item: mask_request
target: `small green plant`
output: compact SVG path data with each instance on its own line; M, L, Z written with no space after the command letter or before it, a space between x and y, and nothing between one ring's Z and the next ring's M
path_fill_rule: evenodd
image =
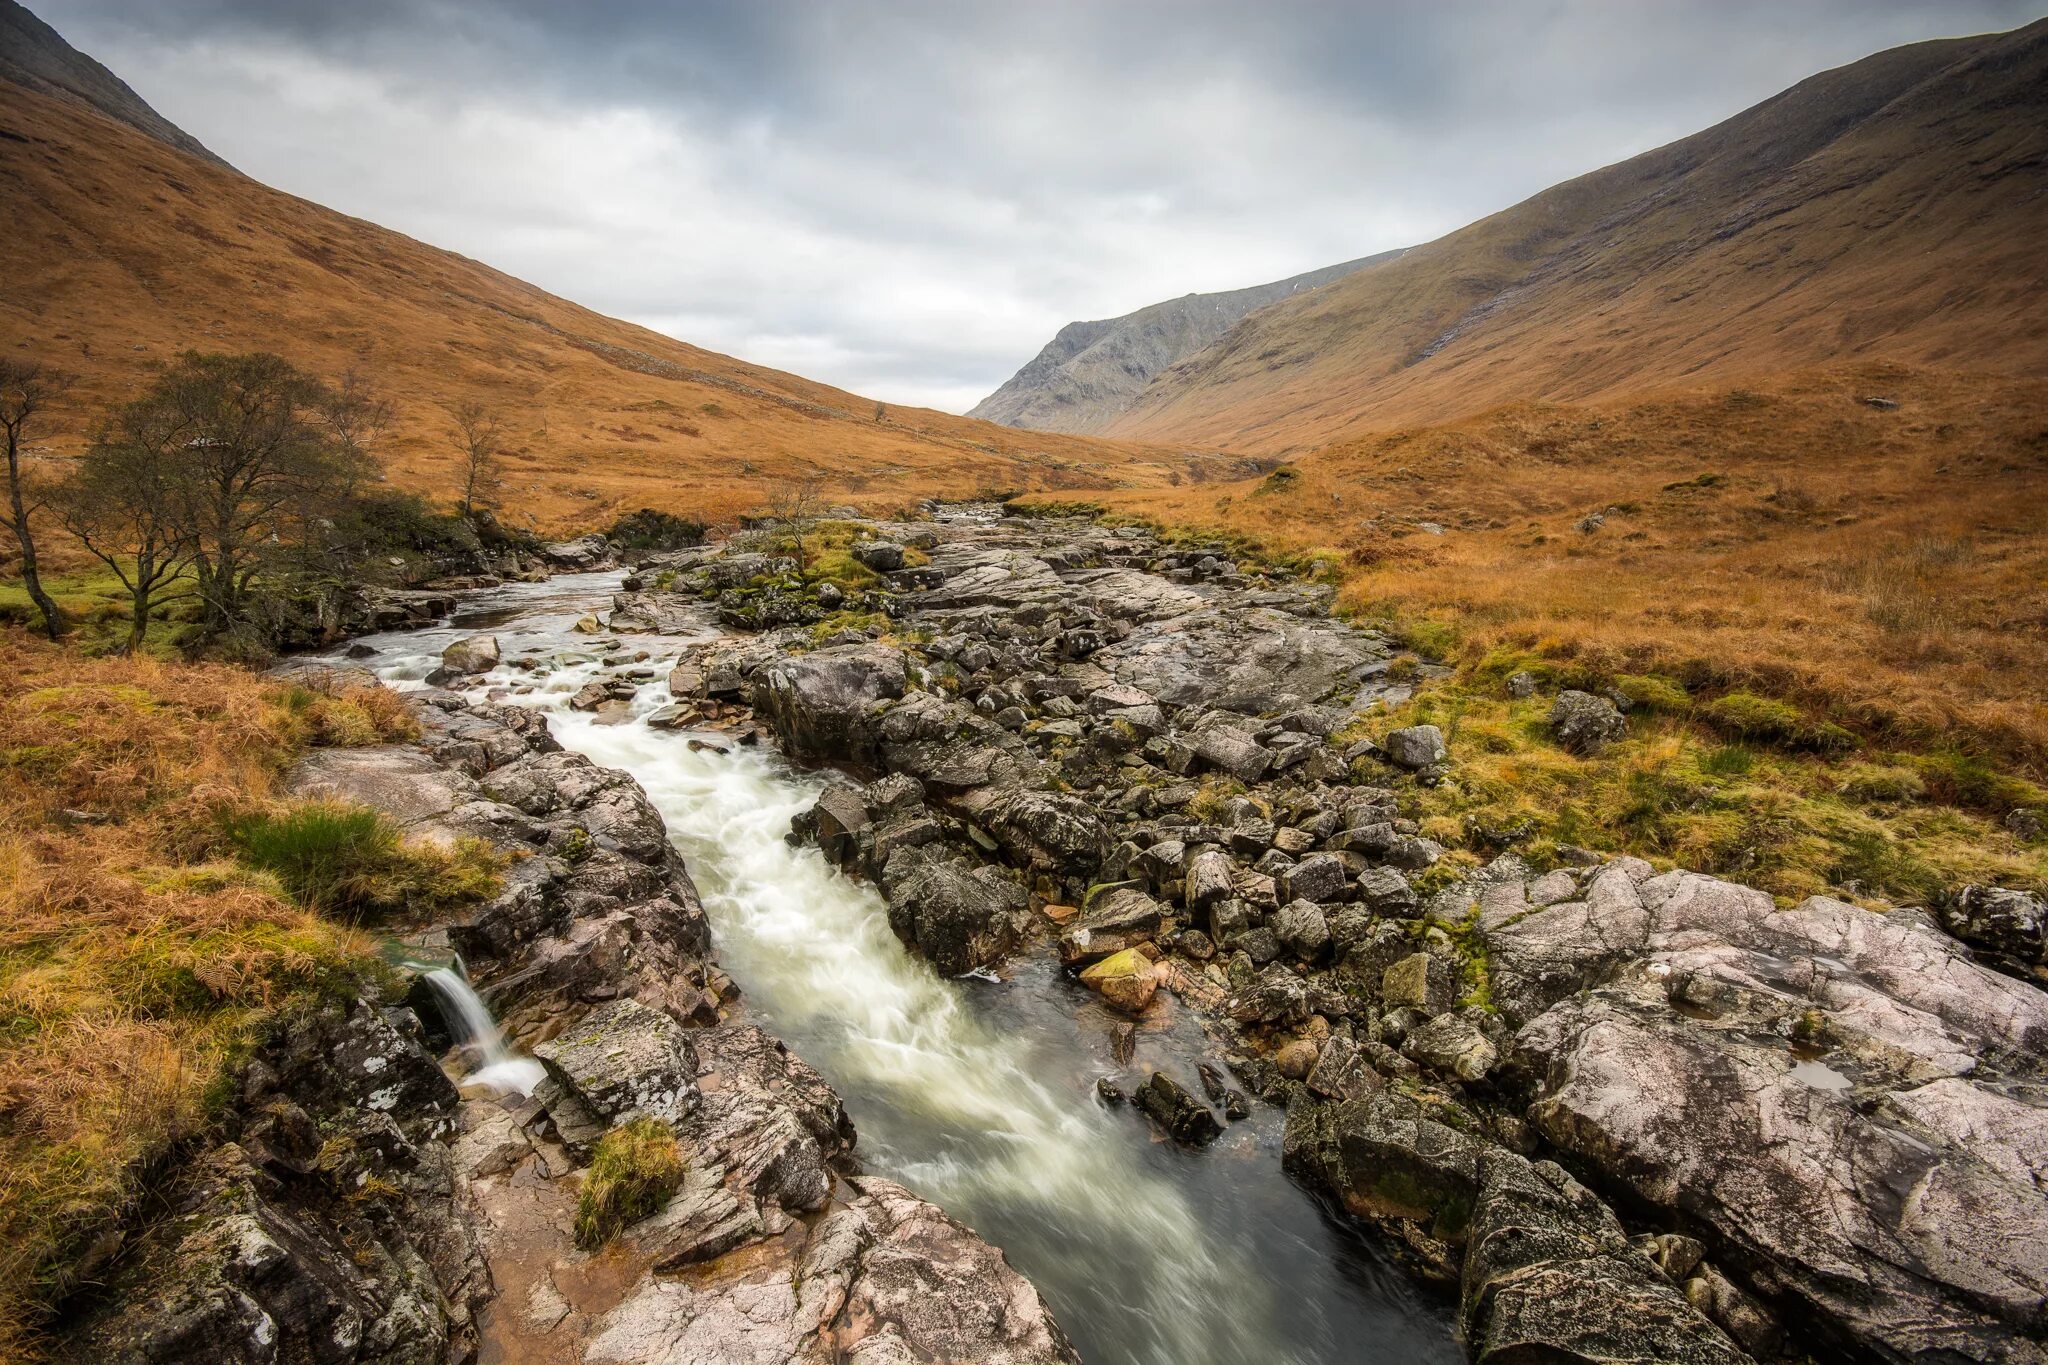
M273 812L246 813L228 820L227 837L243 864L273 874L288 896L305 909L351 922L397 911L427 913L495 895L502 858L480 840L464 840L449 848L404 841L394 823L377 811L343 802L315 801Z
M597 1250L611 1241L623 1228L658 1211L680 1186L686 1169L673 1129L659 1119L644 1116L614 1128L598 1142L590 1170L584 1178L574 1224L575 1242L584 1250Z

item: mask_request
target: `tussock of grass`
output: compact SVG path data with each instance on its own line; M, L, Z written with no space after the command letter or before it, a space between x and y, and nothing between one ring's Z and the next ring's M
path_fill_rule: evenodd
M380 812L346 803L321 801L296 804L274 811L244 812L230 820L226 834L237 855L246 865L274 875L287 895L307 909L340 921L359 922L390 914L426 915L495 894L502 858L482 840L464 840L449 848L403 839L395 825Z
M682 1184L685 1167L674 1132L658 1118L642 1117L610 1130L599 1142L580 1192L574 1229L577 1246L593 1251L610 1242L625 1227L658 1211Z

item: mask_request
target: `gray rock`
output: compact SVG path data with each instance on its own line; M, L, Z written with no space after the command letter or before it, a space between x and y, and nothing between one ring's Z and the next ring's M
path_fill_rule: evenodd
M1473 1019L1462 1013L1440 1014L1408 1033L1401 1045L1401 1052L1421 1065L1468 1082L1479 1081L1492 1071L1499 1059L1498 1050Z
M1557 743L1570 752L1583 755L1597 754L1609 744L1625 737L1627 730L1626 720L1610 700L1581 691L1568 689L1559 694L1553 706L1549 719Z
M1276 880L1276 894L1285 901L1306 900L1331 904L1344 898L1347 886L1346 870L1341 860L1329 854L1315 854L1304 858L1292 867L1283 870Z
M548 1071L535 1095L547 1108L572 1151L592 1145L613 1124L644 1116L676 1124L697 1104L696 1067L684 1029L667 1015L629 997L598 1006L565 1032L533 1049Z
M1156 1121L1175 1140L1187 1145L1205 1145L1221 1135L1221 1126L1210 1108L1163 1072L1154 1072L1146 1084L1140 1087L1132 1098L1137 1106Z
M1386 968L1380 986L1381 1002L1389 1009L1409 1008L1430 1016L1449 1009L1456 996L1457 977L1445 959L1426 952L1416 952L1406 956Z
M1389 761L1399 766L1413 770L1424 769L1444 762L1448 754L1442 732L1436 725L1417 725L1391 731L1381 743Z
M901 569L905 561L904 546L891 541L878 540L856 543L852 548L851 554L860 563L873 571L885 573Z
M1319 960L1329 948L1331 939L1328 923L1322 907L1311 901L1294 899L1277 911L1274 928L1287 948L1297 956L1309 961Z
M903 696L908 664L902 652L880 644L838 645L799 656L782 656L762 668L751 688L755 711L771 725L787 751L798 758L872 761L876 754L878 736L874 713L879 703Z
M2015 890L1971 884L1939 909L1943 926L1958 939L2029 965L2048 961L2048 905L2036 894Z
M494 635L479 635L465 638L452 643L445 648L442 655L442 666L457 673L472 675L488 672L499 664L501 657L499 642Z

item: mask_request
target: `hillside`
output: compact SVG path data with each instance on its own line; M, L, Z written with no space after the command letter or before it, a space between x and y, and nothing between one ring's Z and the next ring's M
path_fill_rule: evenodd
M967 414L1019 428L1080 433L1100 431L1132 405L1156 376L1213 343L1252 312L1400 256L1395 250L1311 271L1279 281L1232 291L1190 295L1152 305L1117 318L1070 323L1026 366Z
M225 162L184 131L167 120L102 64L71 47L56 31L14 0L0 0L0 78L38 92L78 102L180 150L224 166Z
M2048 368L2048 246L2042 208L2048 187L2048 20L2008 34L1913 44L1819 75L1706 131L1561 185L1372 270L1258 312L1217 344L1163 375L1105 432L1124 437L1218 444L1246 452L1289 453L1378 429L1451 419L1513 401L1591 399L1865 357L1955 369L2038 374Z
M454 484L448 404L474 399L503 411L512 452L507 463L507 515L548 528L585 527L642 504L715 517L756 505L776 480L822 470L832 496L889 504L942 492L1163 481L1174 472L1138 448L1014 430L930 410L897 408L679 342L587 310L476 262L269 188L64 96L0 79L0 280L0 345L76 372L81 381L49 444L74 449L104 406L140 387L150 367L182 350L273 350L329 378L354 368L394 401L399 417L381 452L398 483L442 495Z

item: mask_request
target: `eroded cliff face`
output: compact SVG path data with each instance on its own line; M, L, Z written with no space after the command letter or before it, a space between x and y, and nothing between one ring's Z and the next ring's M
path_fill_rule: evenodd
M447 1041L431 992L416 989L406 1005L355 998L290 1021L248 1069L222 1145L195 1158L174 1182L176 1214L154 1223L93 1316L65 1344L71 1357L140 1361L700 1360L705 1361L973 1360L1063 1363L1077 1358L1029 1283L974 1234L891 1181L856 1175L853 1128L830 1084L762 1029L733 1017L738 993L712 960L704 909L654 810L632 779L559 750L539 715L428 693L419 745L317 751L292 776L297 792L353 800L389 812L413 838L482 837L515 855L500 896L427 938L455 945L516 1041L530 1045L547 1070L531 1098L456 1086L431 1054ZM681 1190L604 1252L579 1251L569 1231L593 1147L614 1124L651 1115L675 1131L687 1171Z

